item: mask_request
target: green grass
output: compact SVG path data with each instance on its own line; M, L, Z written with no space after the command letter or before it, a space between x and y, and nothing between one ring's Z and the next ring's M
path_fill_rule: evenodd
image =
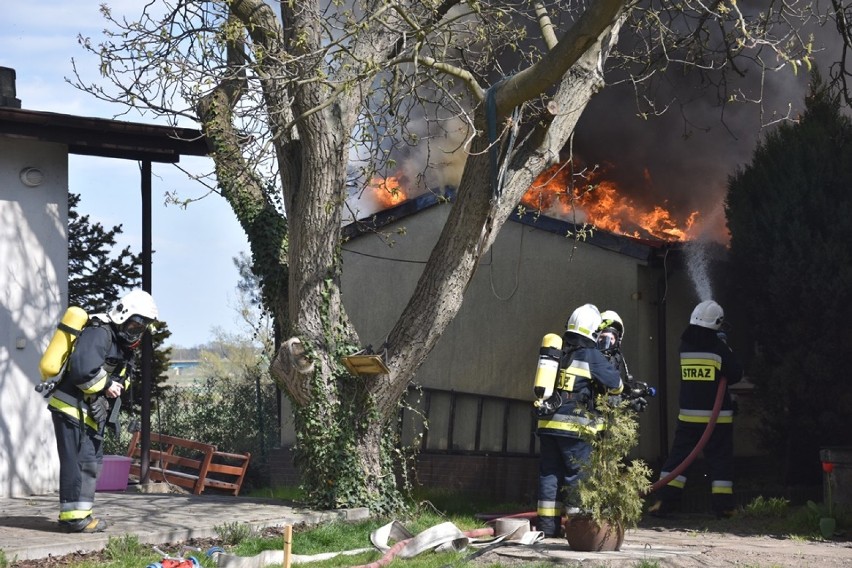
M508 513L529 511L529 505L514 503L494 503L485 499L464 496L448 491L421 491L413 495L410 513L393 519L372 519L351 523L337 521L314 526L297 526L293 528L292 554L307 555L370 548L369 534L391 520L397 520L414 535L445 521L453 522L461 531L484 527L485 523L476 517L476 513ZM689 528L694 533L719 531L753 534L776 535L784 538L806 541L820 540L818 520L812 507L792 507L784 499L765 499L760 497L743 507L736 518L729 520L711 520ZM141 544L136 536L110 537L105 549L101 554L89 555L72 564L67 568L140 568L164 558L152 546ZM283 550L283 536L272 531L259 532L242 523L226 523L215 527L218 537L216 544L225 548L228 553L247 557L254 556L266 550ZM469 549L459 553L452 552L423 554L411 559L393 561L393 565L408 568L459 568L473 551ZM335 558L310 563L311 568L346 568L379 560L383 554L373 550L355 555L341 555ZM252 496L299 502L300 495L294 488L275 488L251 492ZM206 568L216 568L216 559L206 557L205 551L188 551ZM634 564L632 568L659 568L658 561L642 560ZM6 568L13 564L0 549L0 568ZM545 568L553 565L545 562L525 563L525 568ZM184 551L178 547L163 552L177 556ZM848 527L847 519L839 519L839 525ZM489 568L501 568L501 563L492 563Z

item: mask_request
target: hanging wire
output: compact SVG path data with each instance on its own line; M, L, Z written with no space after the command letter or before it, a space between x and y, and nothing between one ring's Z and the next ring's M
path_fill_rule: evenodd
M490 87L486 92L485 105L488 140L492 191L493 198L498 201L501 197L509 158L512 154L516 137L519 127L521 112L520 107L515 107L511 116L510 137L504 155L503 163L499 164L497 125L496 92L499 86L506 81L508 76Z
M516 278L514 286L508 296L502 298L496 291L494 285L494 266L493 251L494 249L493 244L489 249L489 255L490 259L489 264L489 281L492 293L499 300L506 301L512 298L519 288L520 272L525 229L521 226L521 233L516 264Z

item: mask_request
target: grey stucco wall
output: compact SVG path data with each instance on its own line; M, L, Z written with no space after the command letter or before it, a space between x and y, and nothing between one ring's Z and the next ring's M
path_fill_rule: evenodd
M534 376L541 339L547 333L561 333L572 310L587 301L618 312L626 323L624 350L632 375L655 386L658 375L657 299L658 275L635 258L517 223L506 222L491 250L486 253L465 296L462 308L418 372L415 381L423 386L532 401ZM443 203L424 210L384 229L394 246L388 246L386 238L366 234L344 245L343 293L345 305L364 345L371 344L377 351L405 305L438 236L450 206ZM637 455L653 457L659 456L658 415L652 400L649 410L641 418L642 433ZM446 419L447 408L432 408L432 423ZM456 414L469 415L473 409L456 407ZM484 429L495 434L498 424L484 424ZM526 417L518 417L520 428L528 428ZM515 445L522 446L528 436L518 439ZM432 438L440 429L430 434L430 442L441 444Z
M66 146L0 137L0 278L0 396L4 410L0 417L0 497L48 493L58 488L58 467L53 430L45 400L33 388L41 380L38 368L39 360L67 304L67 214L68 162ZM20 172L27 167L38 168L44 175L43 183L35 187L28 187L21 181Z
M618 312L626 324L623 349L632 376L658 389L659 394L639 417L640 441L634 455L656 464L666 456L676 427L679 386L678 340L696 303L701 300L681 257L654 263L519 223L506 222L493 247L484 256L458 314L416 374L415 383L424 387L531 401L539 346L545 333L561 333L572 310L587 301ZM345 305L364 345L380 351L382 343L405 306L442 227L451 205L438 203L383 228L381 234L364 234L344 244L343 292ZM456 399L454 437L448 441L444 425L450 418L450 403L446 397L432 397L427 449L471 450L473 433L470 418L477 410L470 399ZM517 431L510 434L508 452L520 453L530 450L530 424L528 408L522 404L511 411L511 420ZM501 410L484 404L480 451L495 450L502 426L498 420ZM735 453L740 456L755 455L753 419L746 413L737 419ZM285 400L282 444L293 444L292 420ZM415 440L418 416L412 411L403 427L406 441ZM716 293L723 291L722 274L711 274ZM414 407L423 411L422 399Z

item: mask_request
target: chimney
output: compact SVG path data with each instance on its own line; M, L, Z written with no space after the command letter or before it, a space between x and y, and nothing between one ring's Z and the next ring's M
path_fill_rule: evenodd
M16 98L16 73L14 69L0 66L0 107L21 108L21 101Z

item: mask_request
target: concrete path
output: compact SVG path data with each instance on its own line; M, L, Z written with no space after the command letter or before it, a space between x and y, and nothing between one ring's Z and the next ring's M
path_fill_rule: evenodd
M353 521L369 518L367 509L321 512L297 508L276 500L213 495L122 493L97 493L95 512L110 523L108 531L98 534L69 534L59 531L56 521L58 499L56 495L0 499L0 546L9 561L39 559L73 553L98 551L105 547L110 536L136 535L141 542L154 545L174 544L193 538L209 538L218 536L215 527L233 523L245 523L257 528L304 524L312 525L336 519ZM588 553L572 551L564 539L546 539L531 546L510 545L499 547L476 559L475 564L500 562L504 566L534 562L556 562L573 566L616 567L634 567L646 562L655 562L657 566L685 568L713 566L798 567L825 568L839 566L852 566L852 543L846 539L823 543L767 536L747 536L674 527L641 527L627 532L624 544L619 552ZM369 547L369 535L365 535L364 547Z
M193 538L208 538L218 536L213 527L235 522L249 524L258 528L305 523L311 525L335 519L357 520L368 518L367 509L357 509L335 512L319 512L291 507L273 500L214 495L150 494L125 492L115 493L97 493L95 504L95 515L106 520L111 524L104 533L90 534L69 534L60 531L56 521L58 510L58 498L56 494L50 495L0 499L0 546L9 561L45 558L49 556L61 556L78 551L89 552L103 549L111 536L135 534L142 543L159 544L180 542Z

